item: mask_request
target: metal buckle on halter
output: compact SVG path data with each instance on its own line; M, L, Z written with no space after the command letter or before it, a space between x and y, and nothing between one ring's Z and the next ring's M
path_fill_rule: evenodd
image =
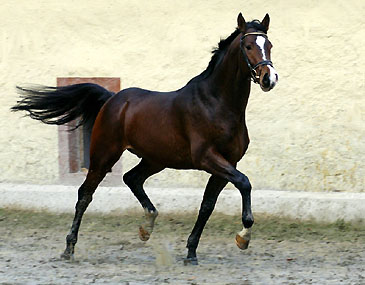
M257 73L255 69L252 69L251 72L251 77L250 79L255 83L259 83L259 75L258 77Z

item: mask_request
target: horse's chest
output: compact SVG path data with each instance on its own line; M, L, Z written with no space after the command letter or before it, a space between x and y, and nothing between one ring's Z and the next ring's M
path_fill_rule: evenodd
M245 126L241 125L237 126L234 126L227 128L223 131L218 133L216 140L216 147L219 151L221 153L230 160L236 162L240 160L246 151L248 147L248 143L249 143L247 131Z

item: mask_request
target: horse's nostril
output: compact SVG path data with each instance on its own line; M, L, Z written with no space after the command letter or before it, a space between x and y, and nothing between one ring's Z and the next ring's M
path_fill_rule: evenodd
M269 87L270 85L270 79L268 73L266 73L263 78L262 85L263 83L263 87Z

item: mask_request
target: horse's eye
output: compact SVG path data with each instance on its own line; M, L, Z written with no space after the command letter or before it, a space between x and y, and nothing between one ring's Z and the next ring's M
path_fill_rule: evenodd
M252 49L251 45L247 45L246 48L247 50L251 50Z

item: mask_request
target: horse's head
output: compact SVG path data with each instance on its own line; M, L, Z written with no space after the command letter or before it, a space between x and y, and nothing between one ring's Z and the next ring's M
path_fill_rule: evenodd
M278 75L271 61L270 53L272 46L271 42L268 40L267 33L269 26L270 19L268 13L261 22L255 20L247 24L241 13L238 16L238 28L241 32L240 47L244 59L251 74L251 77L255 83L260 84L262 90L266 92L271 90L276 84L278 80Z

